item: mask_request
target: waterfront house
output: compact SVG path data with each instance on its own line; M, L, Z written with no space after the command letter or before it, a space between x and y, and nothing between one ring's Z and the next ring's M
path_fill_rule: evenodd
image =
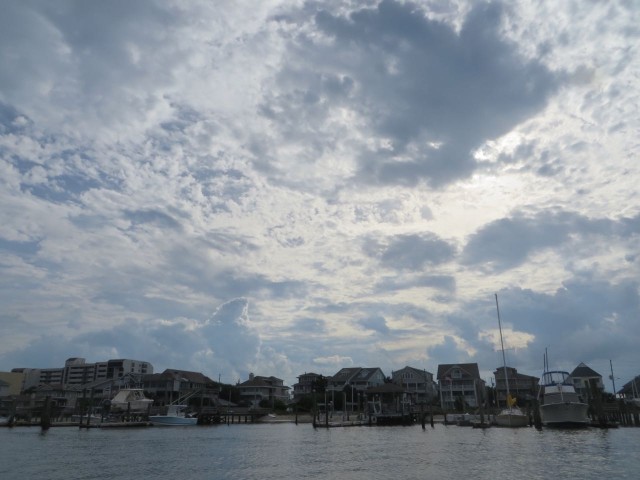
M196 396L202 399L204 405L217 404L219 393L219 387L217 383L205 375L199 372L171 369L167 369L159 374L150 374L142 376L142 389L155 399L155 405L164 406L192 396Z
M433 379L433 374L427 371L408 366L392 372L391 378L393 383L401 386L403 390L410 398L412 404L428 404L437 396L437 389Z
M593 396L596 392L592 391L592 388L599 392L603 391L604 387L601 375L589 367L584 363L581 362L571 373L568 380L573 383L576 393L581 396L584 401L586 401Z
M456 398L462 401L464 406L476 408L480 405L482 397L484 399L485 383L480 377L478 363L462 363L460 364L442 364L438 365L437 377L440 394L440 400L442 408L453 410L455 407Z
M507 371L507 377L509 388L509 392L511 396L520 400L521 407L526 403L531 401L537 397L539 388L539 377L530 376L518 372L516 368L511 367L499 367L493 372L495 380L496 398L497 406L505 406L507 395L507 384L505 380L505 368Z
M372 387L376 387L385 383L385 376L381 369L377 367L368 368L356 367L342 369L332 376L327 378L327 386L326 390L333 405L336 405L336 398L340 398L344 393L347 403L346 407L350 410L354 410L357 403L359 409L362 406L367 390ZM339 404L342 403L340 399Z
M299 381L293 385L293 400L298 402L301 398L311 394L314 390L316 388L324 383L324 376L319 374L313 373L305 373L297 377Z
M623 385L621 389L616 393L623 397L628 403L632 403L636 405L636 406L640 406L640 375L633 378L633 379Z
M237 385L241 400L248 403L253 408L258 408L263 400L266 400L273 409L276 401L287 403L289 399L289 387L283 385L283 380L273 376L267 377L261 376L257 376L250 372L249 380Z

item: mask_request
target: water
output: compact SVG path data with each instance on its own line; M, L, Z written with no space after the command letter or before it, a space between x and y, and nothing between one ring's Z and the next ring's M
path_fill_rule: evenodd
M314 430L310 424L253 424L203 427L158 427L135 429L85 429L55 427L43 434L35 427L0 428L0 479L46 479L50 480L160 478L203 479L412 479L436 478L440 480L481 479L489 478L566 479L637 478L640 470L640 428L569 430L502 429L494 428L484 430L435 424L435 428L407 427L358 427Z

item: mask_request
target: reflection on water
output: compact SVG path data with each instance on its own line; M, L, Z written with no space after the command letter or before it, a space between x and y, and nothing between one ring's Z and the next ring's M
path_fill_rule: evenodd
M585 430L479 429L440 425L424 430L420 427L359 427L314 430L310 425L278 424L274 425L246 425L105 430L81 430L74 428L53 428L43 435L38 428L0 428L0 479L46 478L51 480L155 478L215 479L222 478L247 479L280 478L401 479L436 478L442 479L487 478L567 479L636 478L640 466L640 428L606 430L590 429Z

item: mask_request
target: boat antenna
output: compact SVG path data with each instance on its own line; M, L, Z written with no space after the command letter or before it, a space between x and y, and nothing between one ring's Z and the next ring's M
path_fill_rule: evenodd
M505 378L507 396L506 403L508 408L509 399L510 395L508 377L506 365L506 360L504 348L502 331L501 326L501 322L498 301L497 293L494 294L495 298L499 327L500 337L502 354L503 362L503 366Z

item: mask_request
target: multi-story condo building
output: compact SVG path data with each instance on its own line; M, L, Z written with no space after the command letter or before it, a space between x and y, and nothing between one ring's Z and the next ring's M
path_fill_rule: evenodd
M416 404L428 404L436 397L437 391L436 386L433 380L433 374L425 370L421 370L413 367L405 366L403 369L392 372L391 378L393 383L399 385L403 388L403 392L411 396L411 403Z
M25 374L24 389L44 384L81 385L100 379L118 379L128 374L141 375L153 373L153 368L151 364L143 361L127 359L113 359L105 362L87 363L84 358L75 357L67 359L64 367L58 368L33 369L29 368L13 368L12 372Z

